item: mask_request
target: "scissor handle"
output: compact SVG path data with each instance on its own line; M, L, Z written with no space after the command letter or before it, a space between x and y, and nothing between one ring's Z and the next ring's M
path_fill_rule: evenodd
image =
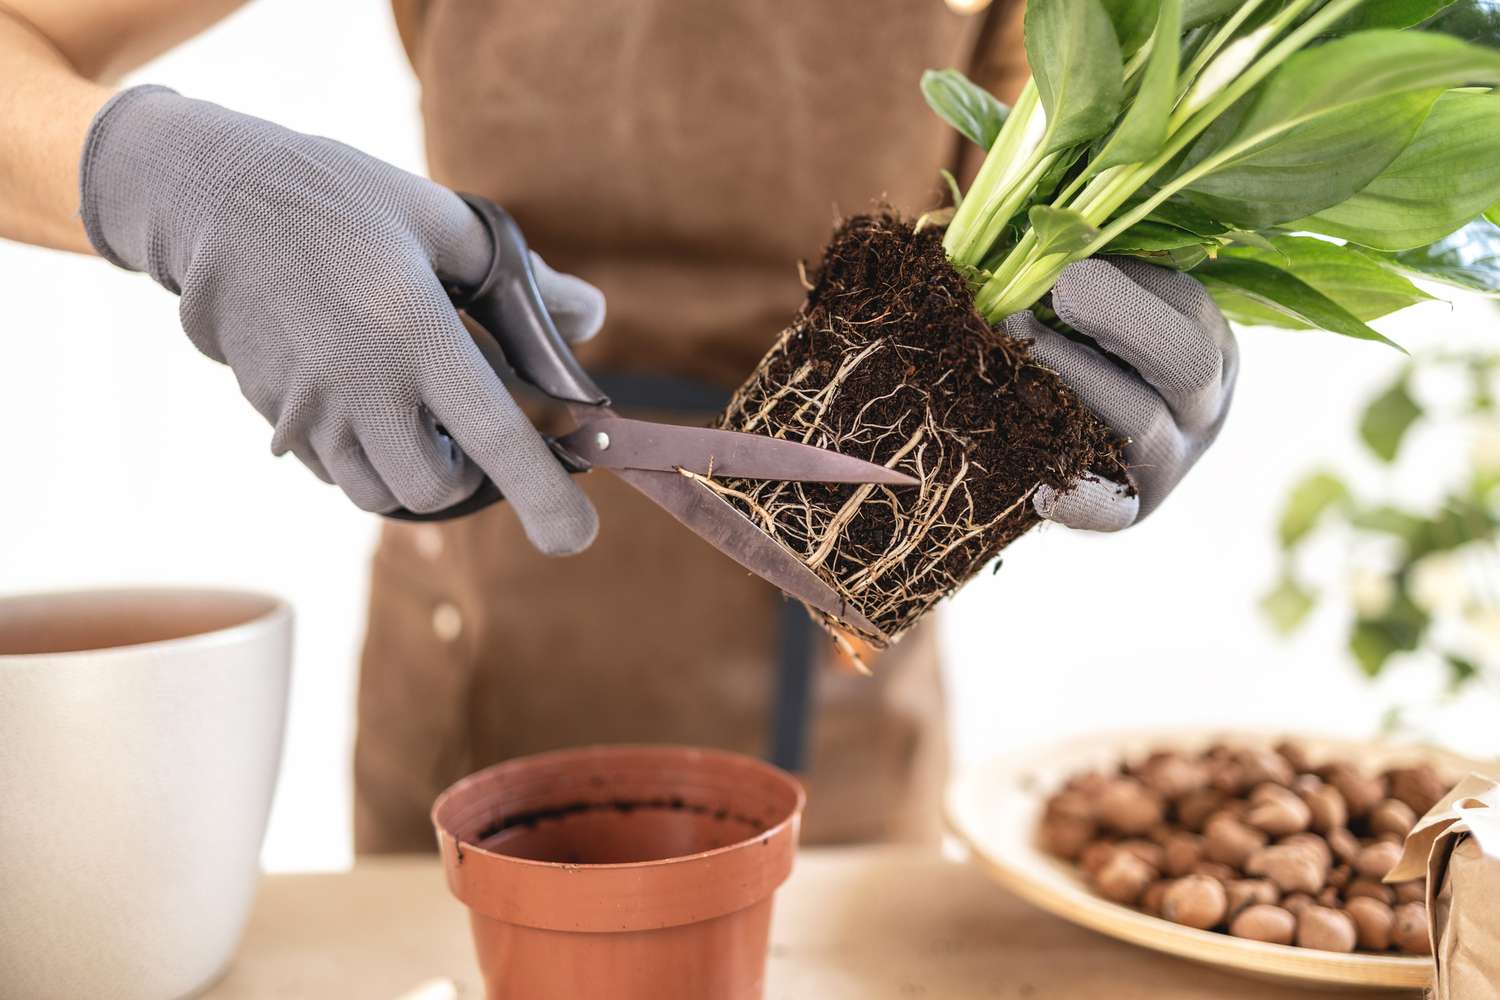
M508 213L485 198L463 194L459 195L485 223L495 248L488 274L476 289L453 296L454 306L464 310L494 338L507 362L519 377L557 400L598 406L608 404L608 398L581 367L554 324L544 304L534 276L530 252L521 230Z
M487 226L495 250L486 278L472 290L449 291L454 305L463 310L491 335L505 362L522 379L556 400L598 406L608 405L609 400L579 364L549 316L535 280L530 252L518 225L502 208L480 196L459 194ZM436 512L418 513L402 508L385 514L388 518L409 521L436 521L462 517L504 499L500 489L487 477L473 494L459 503ZM590 468L552 437L544 438L566 471L575 474ZM498 375L508 374L496 365Z
M492 480L486 476L475 491L467 498L451 506L435 512L420 513L400 508L382 515L391 519L412 522L427 522L449 520L470 514L503 500L504 496ZM576 474L587 471L593 466L573 453L556 437L544 436L544 440L566 472Z
M430 522L456 519L478 511L504 499L503 495L493 481L486 477L482 481L479 487L465 500L436 512L420 513L402 507L381 515L390 519L409 522Z

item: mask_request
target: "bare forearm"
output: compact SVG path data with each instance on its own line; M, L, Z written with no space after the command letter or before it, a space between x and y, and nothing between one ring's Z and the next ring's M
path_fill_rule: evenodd
M102 82L130 69L196 33L243 2L235 0L0 0L0 237L86 253L91 249L78 216L78 161L91 120L113 91Z
M108 99L110 89L80 77L51 45L33 30L0 9L0 237L85 253L91 249L78 216L77 164L87 130L94 113Z

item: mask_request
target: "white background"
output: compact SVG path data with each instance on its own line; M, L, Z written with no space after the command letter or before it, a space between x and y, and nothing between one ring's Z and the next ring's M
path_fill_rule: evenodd
M105 583L212 582L276 591L295 603L300 619L286 756L264 857L272 869L337 867L349 861L349 765L357 655L375 524L294 463L269 456L269 430L239 396L231 374L197 354L177 328L176 299L146 280L95 260L0 243L0 443L0 593ZM1372 687L1342 656L1343 612L1330 608L1294 644L1279 642L1258 620L1254 600L1274 576L1273 524L1282 495L1293 478L1320 461L1353 468L1371 485L1385 475L1360 457L1351 432L1355 408L1400 362L1395 352L1326 335L1259 330L1242 334L1243 366L1233 415L1217 445L1156 518L1113 538L1039 529L1007 552L1002 571L971 584L945 611L958 757L965 760L1080 731L1161 724L1260 724L1368 734L1393 702L1427 705L1441 686L1437 672L1420 663L1406 664ZM372 0L263 0L137 76L305 130L331 135L409 169L423 169L415 86L385 7ZM1500 314L1472 301L1413 310L1382 327L1414 349L1493 339ZM1418 717L1446 741L1477 752L1500 752L1500 699L1489 689ZM1435 495L1442 471L1463 458L1462 442L1427 438L1416 442L1417 466L1403 466L1397 488L1416 499ZM1336 580L1340 569L1330 552L1320 572Z

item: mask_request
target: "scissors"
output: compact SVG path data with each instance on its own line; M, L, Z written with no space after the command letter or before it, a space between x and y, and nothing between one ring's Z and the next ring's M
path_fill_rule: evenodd
M527 244L516 222L502 209L480 196L462 195L488 227L496 250L489 272L477 289L452 294L453 301L493 338L493 345L480 344L486 359L501 376L510 373L564 404L578 426L567 434L544 439L560 463L572 474L602 467L624 480L728 557L804 603L883 639L885 634L789 550L707 486L684 473L773 480L915 486L918 480L884 466L802 443L732 431L665 424L619 417L610 401L579 364L547 313L536 283ZM466 515L504 499L499 489L487 477L473 495L453 506L430 514L397 509L386 516L411 521L443 520Z

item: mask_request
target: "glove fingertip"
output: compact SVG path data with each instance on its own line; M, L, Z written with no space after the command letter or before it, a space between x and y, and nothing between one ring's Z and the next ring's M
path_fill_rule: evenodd
M1087 301L1092 288L1101 281L1119 275L1120 269L1112 262L1103 258L1091 257L1071 263L1064 268L1054 285L1053 292L1054 306L1061 315L1062 309L1074 306L1081 300Z
M1039 516L1073 529L1106 532L1118 531L1131 526L1138 519L1140 499L1122 484L1099 478L1082 479L1070 489L1061 490L1045 485L1039 487L1033 497L1033 506Z
M585 342L593 338L602 329L606 314L606 300L602 291L591 283L577 276L556 271L539 255L533 251L531 255L533 272L540 292L551 316L566 341L575 344Z
M1005 333L1010 337L1030 343L1038 339L1039 334L1046 330L1033 313L1024 310L1006 317L1003 323Z
M574 555L586 550L597 537L599 526L597 511L587 497L575 487L576 502L566 502L550 509L541 517L529 517L522 515L523 526L529 540L544 555L556 557Z
M569 317L567 339L572 343L580 343L590 340L598 334L603 326L606 314L606 303L602 291L578 278L583 287L580 291L580 307Z

